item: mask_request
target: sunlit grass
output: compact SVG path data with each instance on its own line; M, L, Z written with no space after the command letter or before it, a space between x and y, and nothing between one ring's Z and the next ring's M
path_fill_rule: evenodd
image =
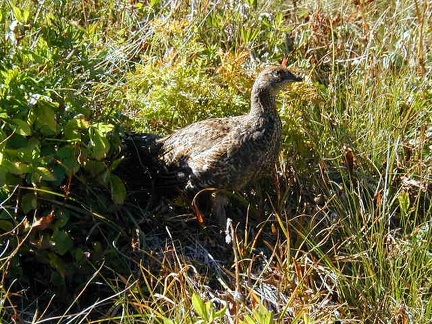
M190 2L162 1L50 2L4 1L0 6L0 29L5 36L0 46L0 166L0 184L0 320L7 322L96 322L197 323L304 323L319 322L428 323L432 317L432 232L431 228L432 162L432 107L431 58L427 45L432 42L431 1L293 1ZM198 227L183 201L164 202L157 208L128 201L122 206L123 192L117 175L112 173L118 162L118 132L134 130L164 134L195 121L216 116L230 116L248 112L250 89L255 75L267 64L278 64L286 54L291 69L306 80L279 96L280 113L284 124L284 145L277 171L271 181L233 196L233 209L244 221L232 228L233 245L223 245L218 229ZM65 170L51 168L53 156ZM62 174L64 183L53 181Z

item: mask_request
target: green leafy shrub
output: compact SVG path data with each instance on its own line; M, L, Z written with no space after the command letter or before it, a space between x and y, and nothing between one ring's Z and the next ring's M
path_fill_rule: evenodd
M1 47L2 54L0 71L0 183L2 200L0 212L0 246L8 256L0 265L5 278L10 285L18 278L18 291L27 284L34 288L28 294L38 294L37 286L50 287L68 299L67 287L81 287L94 271L94 264L103 260L104 252L101 243L96 239L89 245L84 241L97 218L97 211L112 209L124 201L126 193L122 181L112 172L120 161L118 154L120 146L119 130L111 116L106 115L98 120L94 117L96 113L87 104L83 104L85 94L91 87L84 85L94 82L96 75L85 68L94 64L89 56L89 49L83 38L83 29L78 25L56 19L48 9L43 15L30 5L19 7L9 2L0 6L8 8L0 17L2 27L8 37Z

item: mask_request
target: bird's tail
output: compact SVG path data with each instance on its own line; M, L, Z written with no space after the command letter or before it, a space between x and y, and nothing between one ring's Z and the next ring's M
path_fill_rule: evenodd
M123 136L122 140L124 155L124 160L118 168L129 192L136 196L145 197L155 199L155 197L164 196L168 197L177 195L179 190L185 187L188 177L188 170L173 166L166 165L160 157L163 146L163 141L159 141L162 137L158 135L149 133L128 133Z

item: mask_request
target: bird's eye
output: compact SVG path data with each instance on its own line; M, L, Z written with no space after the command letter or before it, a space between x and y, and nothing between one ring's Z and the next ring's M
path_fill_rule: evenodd
M285 71L280 70L276 70L272 72L274 73L273 74L274 76L279 78L283 76L284 72Z

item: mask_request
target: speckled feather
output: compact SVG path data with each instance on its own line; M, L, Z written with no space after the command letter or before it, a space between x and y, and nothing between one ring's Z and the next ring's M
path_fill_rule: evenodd
M275 97L278 91L288 83L302 80L290 72L283 66L269 67L259 74L254 84L251 95L251 108L248 114L232 117L207 119L190 125L158 140L161 147L158 158L170 169L177 168L188 174L185 189L194 192L209 187L221 189L237 190L243 187L253 179L257 178L272 167L280 151L282 124L276 109Z

